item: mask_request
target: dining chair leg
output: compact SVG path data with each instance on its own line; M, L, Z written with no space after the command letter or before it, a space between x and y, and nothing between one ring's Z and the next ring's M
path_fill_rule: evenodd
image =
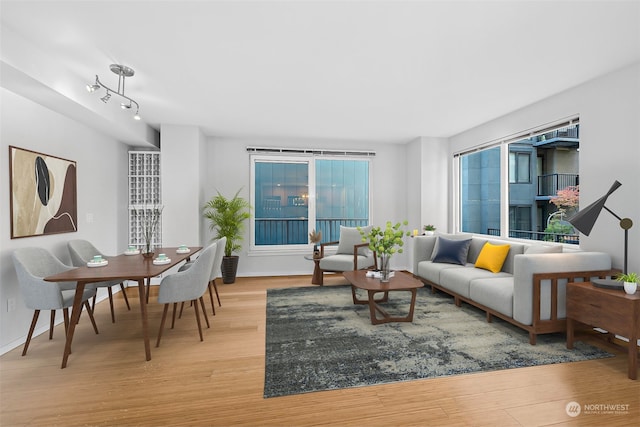
M208 284L208 290L210 298L212 310L213 315L216 315L215 310L214 300L213 295L212 288L212 284L211 280Z
M97 334L99 334L97 326L93 315L93 311L87 301L85 301L85 306L87 310L89 316L95 332Z
M169 305L168 303L164 305L163 314L161 321L160 327L157 340L156 347L159 347L160 342L165 322Z
M33 332L34 330L39 316L40 310L34 310L34 314L32 320L32 321L25 344L23 349L22 356L25 356L27 352Z
M218 291L217 286L215 279L213 279L212 282L213 287L215 291L219 307L220 305L221 307L221 303Z
M171 329L174 329L176 316L177 307L177 303L173 303L173 307L172 320Z
M115 315L114 311L113 294L112 289L109 285L108 289L108 293L110 308L111 313L112 323L115 323Z
M131 309L130 306L127 294L124 286L124 282L121 282L120 285L121 290L127 307L129 311Z
M207 326L207 328L210 328L210 326L207 314L206 313L205 305L203 297L201 297L199 298L203 313Z
M69 327L69 312L68 308L64 308L63 310L63 314L65 331L65 338L66 338Z
M180 319L181 319L184 307L184 300L181 304L180 311L178 317Z
M55 323L56 310L51 310L50 317L49 339L50 340L52 340L53 336L54 325Z
M203 337L200 318L199 312L198 305L196 300L194 300L192 301L195 308L195 315L198 327L199 337L200 335L200 341L203 341Z

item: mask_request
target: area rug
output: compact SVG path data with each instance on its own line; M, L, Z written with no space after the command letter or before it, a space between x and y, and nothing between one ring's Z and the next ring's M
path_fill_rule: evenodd
M564 334L539 335L535 346L529 345L527 332L498 319L487 324L484 312L466 304L456 308L451 297L441 293L433 294L426 288L419 289L413 323L371 324L368 305L353 305L350 285L275 289L268 290L266 316L266 363L264 397L270 397L462 374L586 360L609 357L614 355L582 342L575 342L573 350L566 350ZM405 315L408 308L409 292L394 292L385 306L391 314Z

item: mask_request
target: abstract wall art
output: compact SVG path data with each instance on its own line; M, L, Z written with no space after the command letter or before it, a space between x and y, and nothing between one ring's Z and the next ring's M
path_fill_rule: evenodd
M9 147L11 238L18 238L50 234L72 232L77 231L77 205L76 162L12 146Z

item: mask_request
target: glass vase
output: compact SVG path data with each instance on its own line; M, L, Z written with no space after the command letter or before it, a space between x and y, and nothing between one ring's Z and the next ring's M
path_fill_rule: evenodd
M391 256L387 254L381 254L380 257L380 282L385 283L390 281L390 260Z

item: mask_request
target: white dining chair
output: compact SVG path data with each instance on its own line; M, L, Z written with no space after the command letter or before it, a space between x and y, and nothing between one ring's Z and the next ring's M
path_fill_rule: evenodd
M212 308L212 314L216 315L213 293L215 291L217 301L219 306L221 307L221 302L216 282L217 279L222 277L221 268L224 251L227 239L225 236L213 242L216 244L216 252L208 286L208 290ZM189 261L180 267L179 271L183 271L191 267L194 261ZM182 304L179 317L181 317L184 305Z
M172 328L174 328L177 305L178 302L190 301L194 306L200 341L203 341L202 329L201 324L198 303L200 304L208 327L209 323L206 313L203 296L207 289L216 251L216 244L212 244L203 250L201 254L193 263L191 267L183 271L179 271L163 278L160 284L158 294L158 303L165 304L164 308L156 345L158 347L160 343L167 315L169 304L173 303Z
M72 264L77 267L87 266L86 265L96 254L104 257L106 256L96 248L93 244L86 240L78 239L69 241L67 245L71 256ZM114 308L112 287L119 285L128 310L130 310L130 306L124 285L123 280L113 280L109 281L93 283L90 285L96 288L107 287L111 313L112 323L115 323L115 315ZM95 309L95 296L93 299L92 308Z
M68 308L72 306L74 301L76 282L50 282L43 280L46 277L75 268L64 264L45 249L37 247L28 247L15 250L12 255L23 299L26 307L35 310L23 350L22 356L26 355L39 316L40 310L51 310L49 333L49 339L53 339L53 332L56 310L62 309L64 314L65 336L69 325L69 315ZM96 288L88 286L84 291L82 297L83 304L86 308L96 335L98 331L93 314L93 311L88 303L89 299L95 296Z

